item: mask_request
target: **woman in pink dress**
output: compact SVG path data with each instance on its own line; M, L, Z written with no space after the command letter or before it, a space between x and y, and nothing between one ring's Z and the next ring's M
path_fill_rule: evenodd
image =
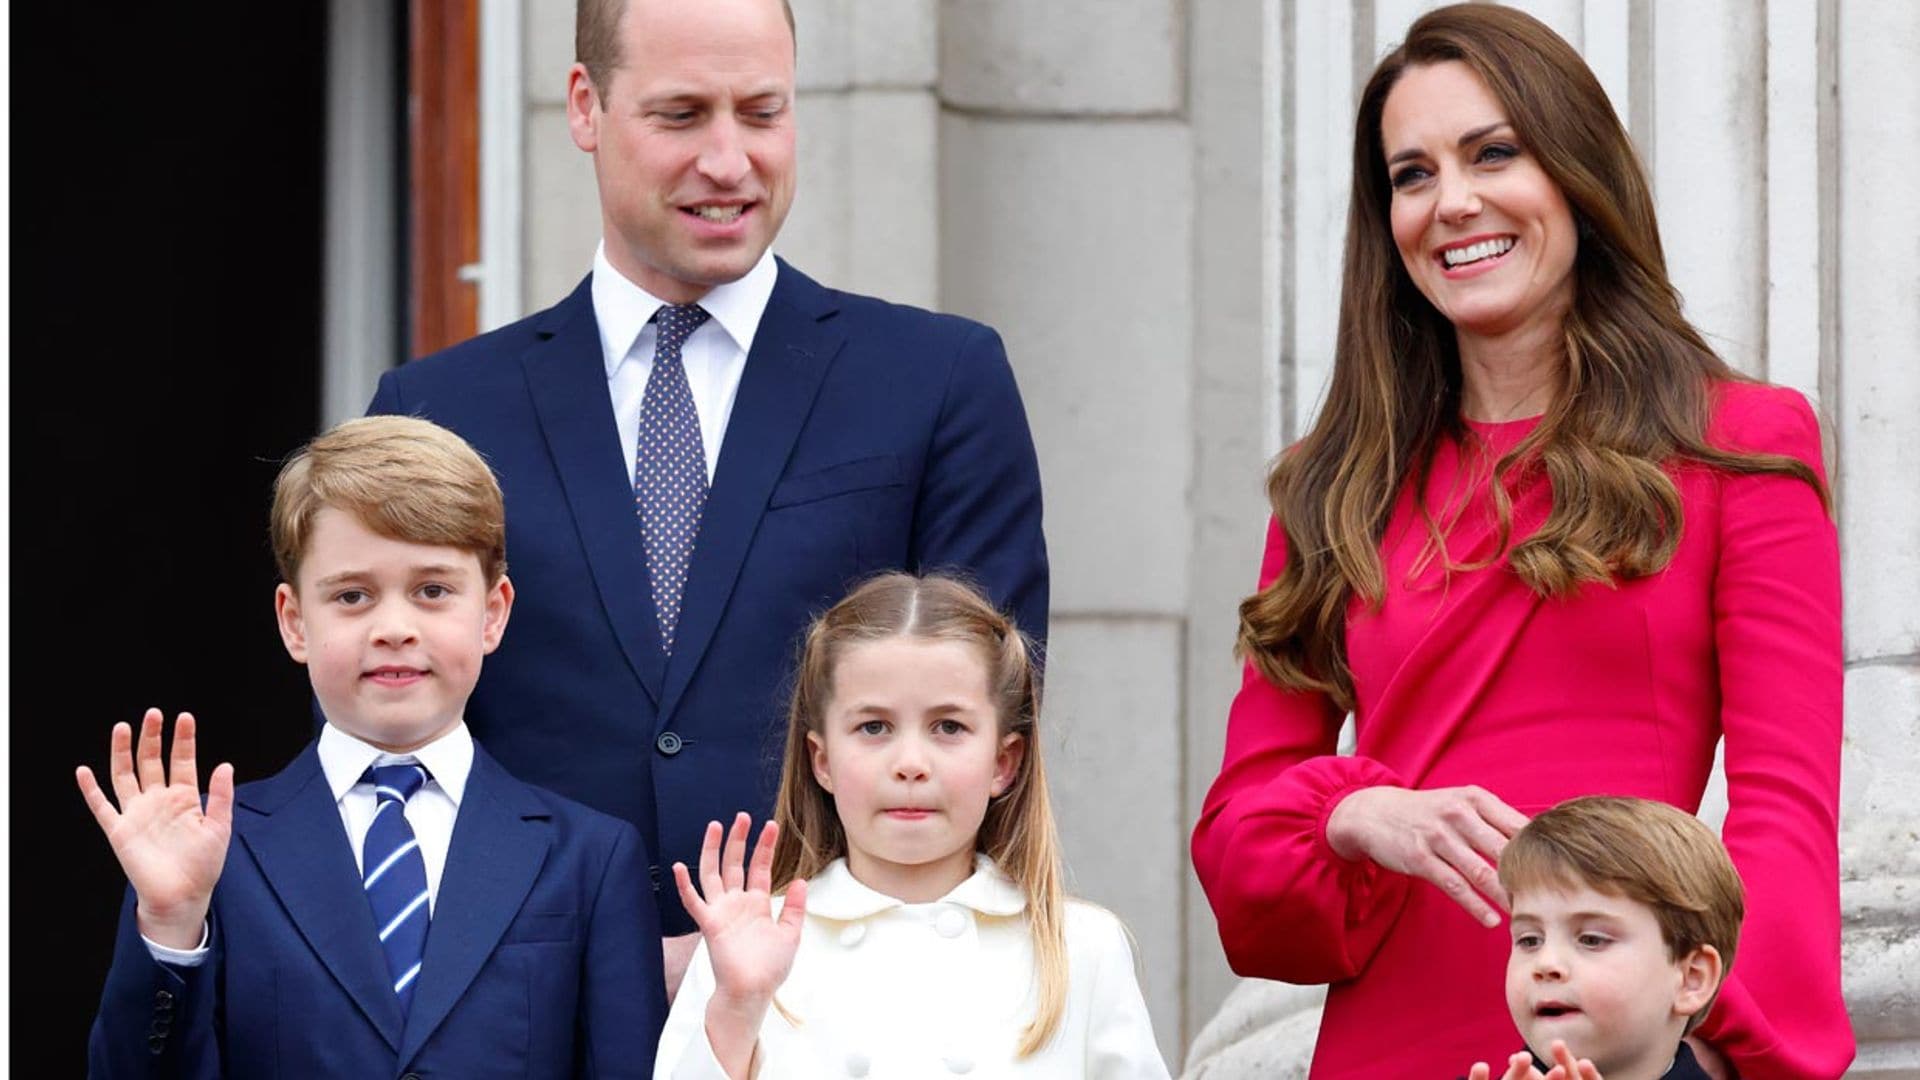
M1493 867L1506 840L1531 814L1577 794L1653 797L1695 812L1723 734L1730 806L1722 834L1748 889L1748 918L1728 984L1692 1043L1715 1076L1836 1078L1854 1053L1839 980L1837 820L1842 678L1838 559L1815 416L1801 394L1742 378L1690 326L1668 281L1647 179L1602 88L1574 50L1529 15L1491 5L1461 4L1422 16L1365 87L1359 113L1333 385L1312 431L1277 459L1268 484L1274 514L1257 592L1240 607L1245 679L1230 716L1225 759L1193 838L1193 856L1236 972L1330 987L1313 1076L1453 1077L1520 1046L1501 994L1509 941ZM1347 711L1356 716L1357 752L1337 757L1336 734Z

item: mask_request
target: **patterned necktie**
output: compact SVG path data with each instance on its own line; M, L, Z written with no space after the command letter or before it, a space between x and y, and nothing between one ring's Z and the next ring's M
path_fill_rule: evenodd
M415 982L420 971L429 922L428 893L424 862L414 833L404 814L405 804L429 778L426 768L415 763L368 767L360 782L375 784L377 807L363 846L363 881L391 978L403 1015L408 1011Z
M657 349L643 397L634 486L635 508L642 522L647 563L663 646L668 654L672 651L687 572L707 490L706 462L700 427L680 353L685 340L710 317L702 307L691 305L664 305L656 312Z

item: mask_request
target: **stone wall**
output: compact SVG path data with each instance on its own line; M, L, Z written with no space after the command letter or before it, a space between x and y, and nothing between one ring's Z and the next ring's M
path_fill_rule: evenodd
M1264 523L1263 463L1313 415L1331 357L1353 96L1373 61L1429 3L1414 0L799 0L801 190L777 251L827 283L980 317L1005 334L1037 437L1055 570L1048 748L1076 890L1119 911L1138 936L1147 996L1168 1061L1212 1077L1303 1075L1318 991L1234 980L1186 859L1186 835L1220 757L1226 706L1238 681L1230 655L1235 604L1253 582ZM1920 417L1920 66L1920 7L1901 0L1688 0L1538 0L1520 5L1549 21L1588 56L1652 165L1671 264L1692 316L1734 363L1813 395L1831 431L1846 575L1848 726L1842 831L1847 987L1862 1045L1858 1076L1920 1076L1920 797ZM568 142L561 106L573 24L569 0L523 0L523 297L528 311L560 297L586 270L599 228L590 165Z

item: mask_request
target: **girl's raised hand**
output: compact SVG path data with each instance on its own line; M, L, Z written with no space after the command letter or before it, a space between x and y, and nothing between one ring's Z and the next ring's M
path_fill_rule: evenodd
M140 933L161 945L186 951L199 945L212 893L223 867L232 827L233 767L223 763L212 772L203 811L197 782L195 721L191 714L181 712L175 723L170 780L161 757L162 712L153 707L143 717L136 754L129 724L116 723L111 734L109 778L119 809L107 798L88 766L75 769L78 786L135 892Z
M776 920L771 911L771 867L778 834L777 823L766 821L750 862L745 858L751 818L744 812L737 815L722 847L722 827L717 821L708 824L700 859L700 891L696 893L684 862L673 866L681 901L705 938L715 978L717 996L736 1006L756 1006L762 1011L790 972L798 946L805 912L805 881L797 879L787 887L783 909Z

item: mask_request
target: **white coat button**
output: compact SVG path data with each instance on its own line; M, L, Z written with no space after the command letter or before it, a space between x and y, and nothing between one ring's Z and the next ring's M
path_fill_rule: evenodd
M974 1063L969 1057L959 1054L954 1054L946 1057L944 1062L949 1072L956 1074L965 1074L972 1071Z
M962 912L956 909L949 908L940 912L936 917L934 923L936 931L943 937L952 938L958 937L964 932L967 922L967 916Z
M849 1076L856 1077L866 1077L871 1069L871 1062L867 1055L857 1052L848 1055L846 1062L846 1069Z
M844 948L851 948L858 945L864 938L866 931L865 925L861 923L853 923L842 930L839 936L839 944Z

